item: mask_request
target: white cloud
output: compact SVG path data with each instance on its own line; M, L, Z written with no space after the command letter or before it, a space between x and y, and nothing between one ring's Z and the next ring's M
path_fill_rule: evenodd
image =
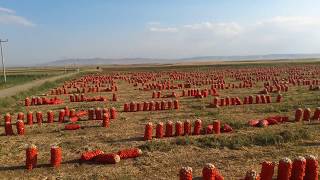
M206 31L210 31L221 35L232 36L239 34L243 31L243 27L239 25L240 24L234 22L228 23L223 23L205 22L201 22L203 23L184 25L183 27L187 29L202 31L204 30Z
M160 24L147 26L149 30L156 33L148 33L144 39L149 52L156 54L161 53L169 56L184 57L202 55L221 55L256 54L281 53L311 53L320 52L320 33L318 32L320 27L320 17L276 16L258 21L254 21L245 23L235 22L216 22L212 21L187 24L176 26L167 27ZM173 36L163 32L176 32Z
M285 25L305 26L314 25L320 25L320 21L319 17L313 17L295 16L288 17L284 16L279 16L264 20L257 23L259 25L268 25L272 24Z
M15 11L11 9L0 7L0 13L4 13L13 14L15 13Z
M150 27L149 30L153 32L178 32L178 29L174 27L167 27L163 28L159 27Z
M0 8L0 24L7 24L5 25L13 24L20 25L24 26L31 27L35 26L35 24L24 17L16 15L14 10L9 9L1 7Z

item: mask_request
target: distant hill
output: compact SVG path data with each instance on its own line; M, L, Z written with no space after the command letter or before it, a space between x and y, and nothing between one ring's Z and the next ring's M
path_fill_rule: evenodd
M86 58L72 59L68 59L53 61L48 63L42 64L37 65L39 66L69 66L78 65L82 66L89 65L112 65L135 64L165 64L183 62L190 62L213 61L233 61L256 60L272 60L295 59L305 59L320 58L320 54L271 54L267 55L259 55L237 56L203 56L187 58L175 59L165 59L143 58L124 58L120 59L106 58L92 58L84 59Z
M59 60L43 64L39 64L39 66L66 66L81 65L85 66L86 65L112 65L133 64L156 64L169 63L176 60L162 59L140 58L125 58L121 59L101 58L90 58L86 59L82 58L84 59L69 59Z
M269 54L267 55L257 55L239 56L204 56L194 57L181 59L179 60L186 61L190 61L194 60L201 61L214 60L233 61L252 60L272 60L291 59L303 59L320 58L320 54Z

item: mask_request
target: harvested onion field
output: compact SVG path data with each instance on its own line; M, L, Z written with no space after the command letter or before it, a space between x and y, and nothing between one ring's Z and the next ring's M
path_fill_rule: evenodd
M59 82L55 88L43 90L18 100L13 104L11 109L1 112L0 149L0 179L149 179L179 179L179 172L182 167L191 167L193 178L202 179L202 170L206 163L213 163L225 180L245 178L247 171L252 169L260 174L262 162L267 161L275 162L273 178L277 178L279 160L285 157L293 160L299 156L313 155L319 158L320 152L320 62L300 62L292 63L286 62L258 63L237 63L202 65L170 65L122 67L104 67L101 71L81 73L63 82ZM109 155L125 149L135 150L134 148L142 149L142 154L135 157L126 159L121 156L120 161L112 156L84 160L81 155L86 151L100 150ZM35 145L37 150L37 163L26 166L26 147L31 144ZM61 166L49 161L52 156L51 145L58 145L62 151ZM20 115L14 106L22 106Z

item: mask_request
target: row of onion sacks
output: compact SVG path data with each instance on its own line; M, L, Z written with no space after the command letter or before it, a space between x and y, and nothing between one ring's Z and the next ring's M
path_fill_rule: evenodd
M31 170L37 166L38 150L36 146L32 144L26 147L26 168L27 170ZM50 164L51 166L56 168L60 167L62 160L62 151L61 147L54 145L52 145L50 151Z
M288 158L284 158L279 161L277 172L277 180L318 180L319 172L319 166L318 161L316 157L312 155L309 155L305 157L299 156L292 161L292 160ZM268 161L264 161L261 165L261 171L259 175L256 171L252 170L247 171L246 175L244 179L247 180L272 180L274 176L274 173L276 165L275 163Z
M10 114L9 113L6 113L6 115L4 117L5 122L4 127L5 131L5 135L8 136L14 135L12 124L12 118ZM24 135L25 133L25 125L23 120L24 118L24 114L22 113L18 113L17 121L16 122L17 134L20 135Z
M43 120L43 113L40 111L38 111L35 113L31 111L28 111L26 115L27 120L26 124L29 125L33 125L34 121L34 113L35 115L36 121L38 124L42 124ZM54 113L53 111L49 110L47 113L47 123L53 123L55 118ZM20 112L19 112L17 116L17 120L20 120L24 122L25 118L25 117L24 113ZM10 120L10 122L12 118L10 114L8 112L5 116L5 122L7 122L9 118ZM59 114L59 123L61 118L64 118L65 114L63 112L63 117L61 117L61 111Z
M300 108L296 109L295 114L295 120L296 122L305 121L316 120L320 120L320 107L317 107L315 110L313 115L312 116L312 112L310 108L306 108L304 109Z
M123 111L125 112L129 112L146 111L154 111L161 110L174 109L178 109L180 108L178 99L173 101L171 100L167 101L159 101L153 102L155 101L147 102L137 102L125 103L123 107Z
M184 122L178 121L177 121L174 125L172 121L167 121L165 125L161 122L157 123L155 128L156 130L156 138L170 137L177 136L195 135L199 135L203 133L202 130L202 122L199 118L194 122L193 131L192 133L192 124L190 120L185 120ZM217 135L221 133L221 123L219 120L215 120L210 126L209 124L205 130L207 135L208 134L217 134ZM150 122L145 125L144 140L151 140L153 137L153 124Z
M102 108L97 107L97 108L93 109L95 108L90 108L88 111L88 119L91 120L102 120L103 118L103 114L108 113L110 115L110 119L116 119L117 117L117 112L116 108L113 107L109 109L105 108L100 109Z
M202 170L202 179L205 180L224 180L224 178L220 173L216 167L212 164L210 163L206 163ZM193 178L193 169L190 167L182 167L179 172L179 179L182 180L192 180Z

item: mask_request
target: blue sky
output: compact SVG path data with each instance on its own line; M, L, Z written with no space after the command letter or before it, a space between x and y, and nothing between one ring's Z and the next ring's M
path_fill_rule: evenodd
M0 38L9 39L9 43L5 44L5 53L8 64L13 65L41 63L66 58L88 58L92 57L113 58L132 58L136 57L159 58L180 58L196 56L221 55L239 55L285 53L320 53L320 0L270 0L266 1L258 0L53 0L0 0Z

